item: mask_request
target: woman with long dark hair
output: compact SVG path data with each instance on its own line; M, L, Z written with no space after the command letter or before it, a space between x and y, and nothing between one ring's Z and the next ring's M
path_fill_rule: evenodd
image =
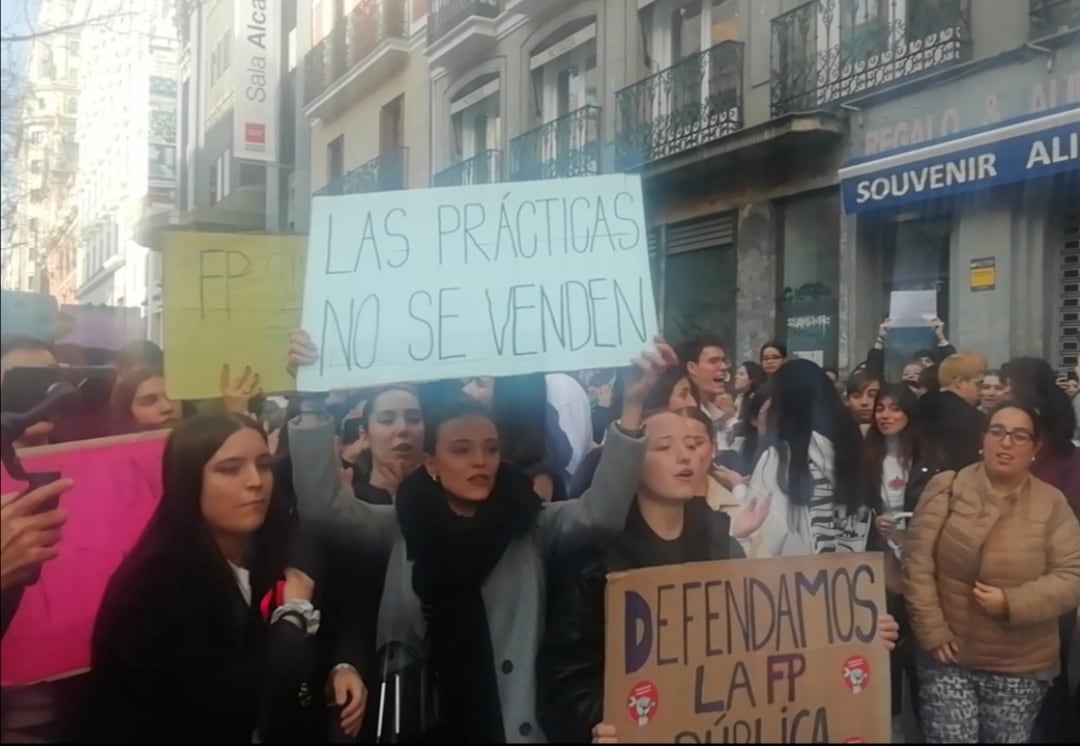
M362 446L361 458L364 462L358 470L359 477L352 480L358 498L374 504L391 504L398 487L419 465L423 458L424 421L418 394L407 386L386 386L371 392L363 405L360 417L362 428L359 435Z
M887 604L890 611L905 629L908 625L899 564L905 542L907 521L897 518L900 514L913 512L923 491L930 479L940 471L921 428L918 397L906 382L885 384L876 397L874 419L865 437L865 452L866 490L869 495L878 495L880 500L874 527L880 537L875 548L886 549L886 576L890 582ZM899 733L903 706L904 683L914 710L918 714L919 694L914 652L910 644L902 644L892 652L892 711L894 719L894 733Z
M759 393L767 384L768 376L761 366L751 361L745 361L737 369L733 378L733 386L736 397L735 401L736 419L730 430L733 455L731 466L740 474L747 475L752 468L756 445L756 427L751 421L756 399ZM746 452L749 443L751 452ZM760 403L756 407L760 411Z
M386 696L379 703L385 731L400 740L429 736L473 743L542 742L545 738L536 718L536 658L546 608L545 587L546 563L560 552L571 551L622 529L639 479L644 446L641 404L663 370L678 362L668 345L660 343L657 350L634 362L643 375L625 390L622 418L611 427L593 486L580 499L546 504L534 493L532 480L502 460L501 438L490 410L472 401L455 401L426 412L425 464L401 484L394 507L364 504L339 485L332 423L317 400L306 400L299 418L290 425L290 448L294 462L306 467L293 473L303 518L323 522L345 541L371 547L390 556L379 622L379 647L401 653L388 659ZM310 336L298 331L290 340L290 365L313 364L319 356ZM421 682L418 694L410 680L432 683L431 693ZM400 673L418 670L422 675L404 680Z
M439 401L454 400L464 393L490 410L498 427L504 450L504 460L518 467L533 478L536 492L547 501L561 501L566 499L566 491L569 475L564 466L572 459L571 444L559 426L557 412L548 404L546 382L543 374L524 374L499 378L483 376L466 379L458 392L452 388L444 390L431 401L437 406Z
M141 538L110 580L96 620L92 641L91 712L94 740L118 742L250 742L258 722L261 673L266 653L267 628L258 603L284 574L290 529L286 507L273 497L272 459L264 433L252 420L241 416L202 416L185 422L171 433L163 457L163 492L161 502Z
M1023 356L1010 361L1003 370L1011 400L1030 404L1039 411L1043 430L1043 445L1036 458L1032 473L1063 492L1074 512L1080 519L1080 454L1073 442L1073 435L1077 425L1075 412L1067 394L1056 385L1056 373L1046 360Z
M118 380L112 396L112 408L116 432L125 433L171 428L178 423L182 417L181 405L169 397L166 391L163 369L152 367L131 369Z
M867 489L878 494L881 501L876 527L890 540L901 540L893 514L913 511L926 484L939 470L919 420L919 400L906 383L884 384L875 401L874 419L865 437L864 461L867 475Z
M872 509L877 502L863 487L862 440L858 424L845 407L823 370L810 361L794 360L782 366L773 377L766 419L766 441L748 485L736 487L736 495L745 505L733 522L733 535L752 543L751 556L795 556L809 554L865 551L871 527Z

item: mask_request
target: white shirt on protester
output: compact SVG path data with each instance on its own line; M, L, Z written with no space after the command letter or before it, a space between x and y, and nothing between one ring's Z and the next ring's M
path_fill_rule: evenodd
M572 377L563 373L555 373L545 375L547 401L558 414L560 428L566 435L571 447L571 458L565 469L571 476L575 474L582 461L592 447L593 437L592 410L588 395L580 383Z
M834 497L835 477L835 455L833 443L819 432L812 432L808 450L812 495L806 506L793 505L780 484L780 452L776 446L770 447L759 458L748 485L740 485L734 492L736 498L744 504L754 497L772 496L769 514L756 533L743 542L749 556L760 557L801 556L828 553L865 552L872 518L869 510L848 516L844 505L837 503Z
M252 590L250 580L250 573L247 569L229 562L230 567L232 570L238 586L246 605L250 606L252 601Z

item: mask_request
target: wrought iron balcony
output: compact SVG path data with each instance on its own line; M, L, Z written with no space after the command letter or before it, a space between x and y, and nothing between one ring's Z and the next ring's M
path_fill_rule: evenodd
M407 148L399 147L384 151L378 156L347 173L342 177L314 192L314 196L355 194L399 190L406 188Z
M1034 39L1047 37L1059 33L1080 28L1080 0L1029 0L1030 32L1030 37Z
M487 150L477 155L460 162L444 170L437 173L433 176L433 185L437 187L497 183L503 180L502 171L502 150Z
M599 173L601 142L600 132L601 116L601 107L591 105L580 108L521 135L511 140L511 156L510 179L517 181L572 177Z
M936 68L968 59L971 53L971 0L878 0L868 3L857 0L813 0L774 19L771 24L771 108L773 116L815 109Z
M725 41L705 51L689 56L677 64L616 92L615 166L622 171L705 144L737 131L743 124L742 100L743 82L743 43L734 41Z
M305 106L321 95L349 72L366 61L384 40L393 39L408 41L408 27L405 0L363 0L335 25L329 35L314 46L305 58Z
M499 12L499 0L433 0L432 6L427 23L427 39L429 45L438 40L466 20L472 17L478 17L488 19L493 19L497 17Z

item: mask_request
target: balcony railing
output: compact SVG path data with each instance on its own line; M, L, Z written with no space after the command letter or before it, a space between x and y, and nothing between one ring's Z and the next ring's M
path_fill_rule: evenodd
M348 72L371 55L380 43L388 39L408 39L408 28L405 0L364 0L344 17L336 23L330 34L313 47L306 57L305 105L322 95Z
M515 181L573 177L599 173L601 140L600 133L601 107L589 105L578 109L521 135L511 141L511 159L510 178Z
M437 41L467 19L474 16L487 19L493 19L497 17L499 12L499 0L433 0L432 6L427 24L427 40L429 45Z
M617 106L615 148L616 169L627 169L707 143L737 131L743 124L742 100L743 82L743 43L734 41L725 41L705 51L692 55L672 66L616 93Z
M437 187L497 183L502 181L502 150L487 150L477 155L460 162L434 175L432 184Z
M967 59L971 52L971 0L893 0L865 3L848 0L813 0L772 20L771 48L771 108L773 116L814 109L942 66Z
M384 151L378 156L347 173L340 178L315 191L314 196L357 194L405 189L406 183L407 157L407 148L397 147Z
M1042 38L1080 27L1080 0L1029 0L1030 30L1030 38Z

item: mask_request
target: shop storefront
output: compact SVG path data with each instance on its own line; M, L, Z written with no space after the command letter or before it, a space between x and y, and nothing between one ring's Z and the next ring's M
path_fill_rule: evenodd
M857 364L873 341L878 324L887 316L895 292L934 291L937 314L947 323L949 336L963 349L984 351L994 366L1020 353L1044 356L1057 367L1074 365L1080 339L1080 254L1078 219L1080 182L1080 50L1059 51L1056 59L1034 58L970 76L855 113L848 159L840 171L843 220L841 280L844 290L841 311L847 366ZM888 363L891 370L903 365L907 346L920 346L918 330L898 334Z

